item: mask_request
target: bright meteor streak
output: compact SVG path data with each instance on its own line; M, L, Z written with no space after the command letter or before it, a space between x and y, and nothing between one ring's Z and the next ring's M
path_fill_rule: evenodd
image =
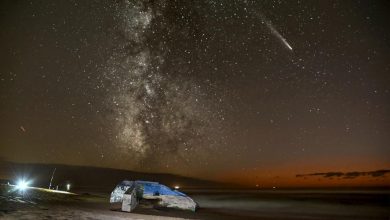
M293 49L286 40L287 39L282 38L282 40L286 47L292 51Z
M265 16L258 12L253 14L257 15L256 16L260 17L261 21L266 24L266 26L270 29L271 33L279 39L288 49L292 51L293 49L289 43L287 41L274 27L271 22L266 19Z
M263 16L259 16L263 19L262 20L271 31L271 33L275 36L280 40L281 40L284 45L290 50L292 51L293 49L284 37L275 29L271 23L272 22L267 21Z

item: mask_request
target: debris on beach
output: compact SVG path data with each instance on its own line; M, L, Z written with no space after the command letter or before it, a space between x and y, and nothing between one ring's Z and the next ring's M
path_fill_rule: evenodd
M196 211L197 205L195 201L185 194L176 190L173 190L168 187L157 182L141 181L132 181L124 180L117 185L112 192L110 198L111 210L119 210L127 212L132 212L137 206L141 200L149 200L154 201L154 203L157 207L170 208L185 210Z

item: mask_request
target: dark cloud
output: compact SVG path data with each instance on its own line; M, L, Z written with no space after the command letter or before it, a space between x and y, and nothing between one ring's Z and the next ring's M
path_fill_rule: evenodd
M383 177L390 173L390 170L375 170L377 171L358 172L360 171L348 172L329 172L319 173L301 174L297 174L296 177L303 177L318 176L326 178L330 178L337 177L347 179L351 179L363 176L378 177Z

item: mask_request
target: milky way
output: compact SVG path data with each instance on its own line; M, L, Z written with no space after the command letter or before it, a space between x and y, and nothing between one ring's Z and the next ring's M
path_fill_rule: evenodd
M188 77L182 78L185 73L185 65L179 67L184 73L175 76L165 66L167 61L165 55L170 48L165 40L155 40L156 35L164 34L171 29L170 24L164 27L153 25L163 18L167 3L163 2L154 5L145 3L124 1L118 7L116 18L121 37L116 42L117 47L110 58L104 71L105 78L112 88L109 92L106 102L108 108L113 110L109 116L114 122L112 139L115 147L119 148L133 166L147 167L161 165L167 166L180 160L187 160L203 153L200 145L204 136L205 127L210 127L211 116L209 107L202 98L202 87Z

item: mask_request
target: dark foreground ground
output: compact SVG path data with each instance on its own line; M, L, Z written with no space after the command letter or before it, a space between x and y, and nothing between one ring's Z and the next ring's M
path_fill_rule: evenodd
M110 219L118 220L123 219L170 219L175 218L198 219L323 219L390 219L390 191L371 190L367 191L332 191L328 190L322 191L295 190L231 191L210 191L200 190L187 192L192 198L198 202L201 208L195 213L183 211L154 209L149 203L142 203L133 213L110 211L108 202L109 194L83 193L77 195L61 194L43 191L38 189L28 189L23 196L12 191L12 187L2 185L0 189L0 218L5 219Z

